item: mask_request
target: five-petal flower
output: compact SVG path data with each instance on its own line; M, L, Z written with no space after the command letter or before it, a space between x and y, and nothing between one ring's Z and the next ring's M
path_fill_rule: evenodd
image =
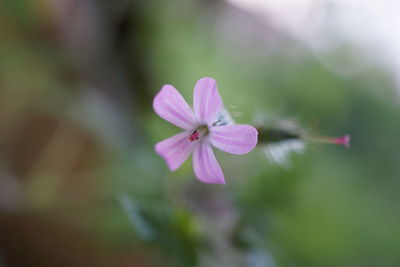
M216 159L213 151L211 145L226 152L234 154L245 154L251 151L256 146L258 133L256 129L249 125L221 125L219 115L223 109L222 101L217 88L216 81L211 78L202 78L196 84L194 90L193 103L194 113L178 91L172 85L164 85L154 99L153 104L153 108L160 117L173 124L183 129L184 131L160 142L156 144L155 149L158 154L164 158L170 170L174 171L181 166L186 159L193 153L193 166L196 177L201 181L205 183L212 183L225 184L224 175Z

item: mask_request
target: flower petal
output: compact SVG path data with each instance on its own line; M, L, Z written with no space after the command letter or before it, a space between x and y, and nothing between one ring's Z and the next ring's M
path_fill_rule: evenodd
M210 141L212 145L226 152L234 154L245 154L253 150L257 143L258 139L258 134L257 130L253 127L249 125L232 125L228 126L219 126L211 127L210 132Z
M155 150L159 155L163 157L171 171L174 171L179 168L192 152L194 147L193 143L189 141L188 137L190 136L190 132L182 132L160 142L155 145Z
M203 139L198 143L193 152L193 166L196 177L201 181L205 183L225 184L225 181L223 173L215 157L214 153L210 144L207 139Z
M196 126L196 122L195 117L191 109L186 102L180 93L171 85L164 85L160 91L155 97L153 103L153 108L156 113L162 118L171 123L183 129L187 130L191 130Z
M194 107L194 111L199 121L206 123L210 125L214 122L212 121L221 109L222 107L222 101L218 91L216 81L211 78L201 78L195 85L193 101Z

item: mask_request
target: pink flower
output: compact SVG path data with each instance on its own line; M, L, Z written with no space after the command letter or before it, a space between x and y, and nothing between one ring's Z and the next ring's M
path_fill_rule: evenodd
M160 117L173 124L183 129L184 131L160 142L155 145L155 150L166 162L170 170L174 171L179 168L188 157L193 153L193 166L196 177L201 181L205 183L210 183L225 184L224 175L216 159L211 145L226 152L234 154L245 154L251 151L256 146L258 133L256 129L249 125L229 125L224 121L222 101L217 88L216 81L211 78L202 78L195 85L193 98L194 106L194 113L178 91L172 85L164 85L160 91L155 97L153 103L153 108Z

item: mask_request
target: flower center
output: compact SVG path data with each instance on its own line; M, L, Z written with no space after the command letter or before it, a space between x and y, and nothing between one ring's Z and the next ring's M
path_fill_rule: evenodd
M198 140L200 135L199 134L199 133L196 129L189 137L189 141L192 142Z
M193 142L198 140L203 136L207 134L208 134L208 127L204 125L197 128L197 129L192 132L192 133L188 138L190 142Z

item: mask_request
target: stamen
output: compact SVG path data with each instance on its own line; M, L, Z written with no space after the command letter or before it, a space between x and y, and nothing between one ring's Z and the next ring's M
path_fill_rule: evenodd
M207 135L208 133L208 127L205 125L201 125L203 126L200 126L195 130L193 132L188 138L190 142L193 142L198 140L203 136Z
M198 140L200 136L199 135L198 131L196 129L189 137L189 141L192 142Z

